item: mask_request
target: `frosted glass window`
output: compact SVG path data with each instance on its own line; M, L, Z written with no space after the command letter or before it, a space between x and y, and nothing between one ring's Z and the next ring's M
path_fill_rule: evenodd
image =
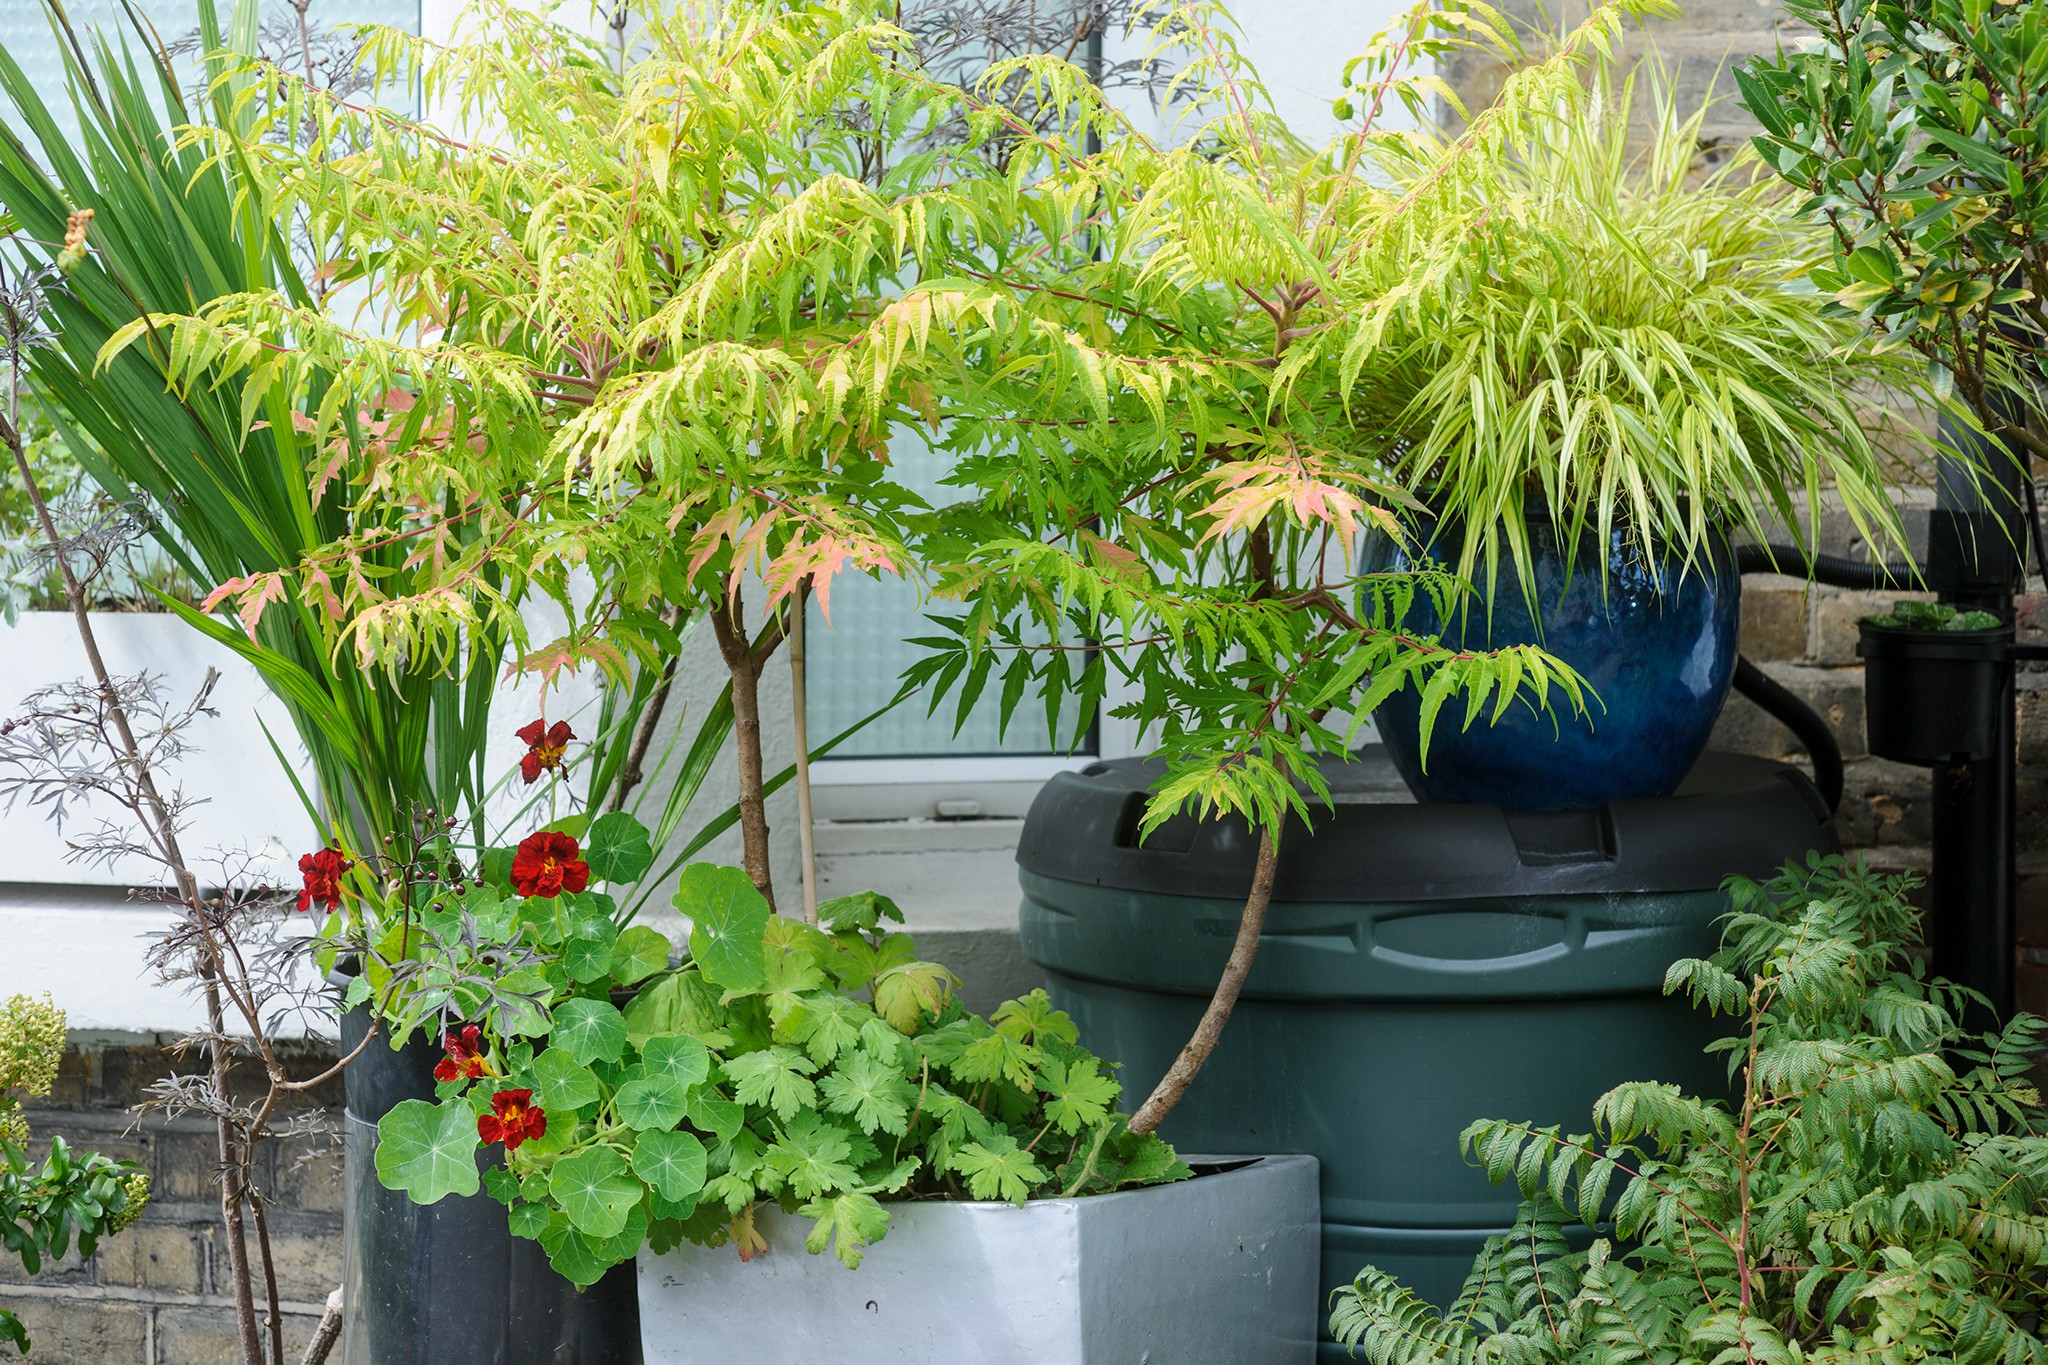
M59 126L70 134L76 125L66 90L62 49L42 0L0 0L0 43L39 90ZM307 20L314 37L315 73L325 83L339 73L341 59L352 45L331 26L359 23L380 24L417 32L420 24L421 0L312 0ZM179 54L188 97L199 89L199 0L137 0L135 6L161 40ZM66 0L64 9L73 31L90 53L93 47L92 31L98 28L113 49L141 52L139 39L121 0ZM259 50L268 57L289 63L295 72L302 68L296 13L288 3L265 4L259 18ZM215 11L224 30L235 11L233 0L216 0Z
M813 744L831 738L888 702L899 690L904 670L926 651L906 641L943 632L926 618L926 610L949 615L958 608L947 602L920 604L916 587L893 578L875 580L848 574L833 581L829 627L813 599L807 619L806 678L809 730ZM1043 701L1027 690L1006 732L1000 735L1000 671L988 683L956 737L952 729L956 703L950 695L928 719L929 698L915 695L834 749L832 758L1007 756L1045 755L1064 752L1074 733L1071 707L1062 714L1058 736L1048 735ZM941 484L948 457L912 432L898 432L889 445L895 476L935 506L958 497L958 491ZM1084 737L1083 750L1092 751L1092 743Z

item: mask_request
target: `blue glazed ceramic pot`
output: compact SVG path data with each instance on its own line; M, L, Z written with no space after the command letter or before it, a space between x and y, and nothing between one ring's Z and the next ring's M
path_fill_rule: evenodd
M1608 573L1602 582L1596 537L1589 532L1568 568L1557 533L1547 519L1529 518L1529 533L1541 630L1532 617L1519 575L1505 557L1490 611L1478 600L1441 622L1427 601L1418 601L1406 624L1418 633L1440 634L1445 644L1472 650L1533 643L1573 666L1596 693L1583 717L1570 716L1565 702L1547 714L1520 703L1490 726L1485 712L1463 731L1463 705L1455 699L1437 715L1425 772L1419 750L1420 691L1411 683L1377 709L1381 732L1398 771L1419 800L1488 804L1511 810L1593 809L1615 800L1665 797L1674 791L1702 753L1733 678L1740 620L1740 579L1731 550L1721 537L1683 576L1672 563L1659 574L1619 529L1607 545ZM1381 538L1367 550L1367 569L1409 567L1415 561ZM1453 532L1438 531L1430 550L1439 562L1456 560Z

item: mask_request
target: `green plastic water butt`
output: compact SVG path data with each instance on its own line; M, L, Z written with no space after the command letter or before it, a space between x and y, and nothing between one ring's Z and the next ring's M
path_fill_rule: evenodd
M1310 1152L1322 1161L1324 1292L1350 1282L1362 1264L1374 1263L1440 1304L1454 1295L1483 1239L1511 1223L1518 1198L1465 1163L1456 1136L1472 1120L1493 1115L1583 1127L1595 1098L1624 1079L1658 1079L1708 1091L1725 1086L1725 1067L1703 1054L1713 1023L1660 992L1670 962L1713 951L1727 874L1767 875L1787 860L1836 845L1825 806L1801 774L1778 765L1711 754L1677 796L1583 812L1505 814L1492 807L1378 801L1370 768L1332 767L1338 804L1284 836L1275 898L1244 994L1204 1072L1162 1131L1186 1152ZM1242 822L1170 821L1140 848L1137 818L1157 766L1119 760L1055 779L1037 800L1020 843L1023 949L1047 971L1054 1003L1074 1016L1086 1046L1121 1063L1128 1096L1141 1098L1185 1043L1225 963L1251 877L1253 838Z

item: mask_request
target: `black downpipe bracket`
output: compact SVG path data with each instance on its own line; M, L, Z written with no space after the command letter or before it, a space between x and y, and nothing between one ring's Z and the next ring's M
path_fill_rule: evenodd
M2014 1007L2016 913L2015 837L2016 833L2015 662L2009 655L2000 665L1997 730L1985 759L1933 765L1932 791L1933 856L1929 944L1934 970L1985 995L2000 1020L2010 1016ZM2024 584L2026 531L2021 507L2028 480L2023 453L1943 419L1943 441L1977 462L1976 472L1950 458L1938 467L1937 503L1930 520L1928 582L1944 602L1963 609L1989 611L2006 625L2014 621L2014 598Z

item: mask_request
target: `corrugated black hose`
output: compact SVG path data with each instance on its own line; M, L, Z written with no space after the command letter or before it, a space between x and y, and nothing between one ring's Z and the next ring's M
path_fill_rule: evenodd
M1816 786L1831 811L1838 807L1844 790L1843 759L1831 725L1802 699L1775 681L1748 659L1738 657L1733 687L1790 730L1809 756ZM1737 547L1737 567L1742 574L1792 572L1832 586L1868 590L1911 590L1918 586L1918 577L1908 565L1863 561L1830 555L1809 555L1798 547L1775 545Z

